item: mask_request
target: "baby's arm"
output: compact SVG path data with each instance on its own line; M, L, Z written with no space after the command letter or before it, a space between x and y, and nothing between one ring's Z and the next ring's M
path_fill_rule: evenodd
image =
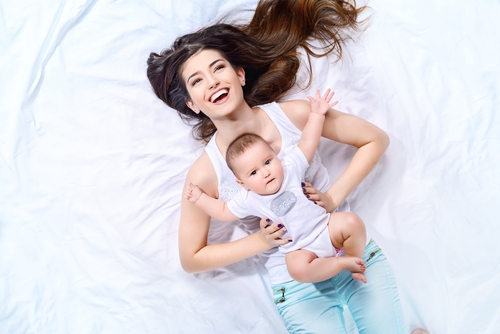
M311 163L322 134L325 117L326 112L332 107L336 105L339 101L330 102L334 94L329 88L325 93L323 97L319 96L321 91L317 90L316 99L310 96L307 97L311 102L311 113L310 113L306 124L304 127L298 146L303 153L309 163Z
M211 197L205 193L197 186L191 183L190 182L186 188L184 197L199 207L204 211L210 216L220 221L233 221L238 219L239 217L235 216L228 208L226 202Z

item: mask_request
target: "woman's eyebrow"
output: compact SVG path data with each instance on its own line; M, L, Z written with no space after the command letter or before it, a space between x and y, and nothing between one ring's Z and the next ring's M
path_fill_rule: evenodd
M216 64L216 63L220 61L224 61L224 59L218 59L214 60L214 61L210 63L208 67L210 68ZM194 72L192 75L190 75L186 81L186 82L190 82L189 81L192 77L197 75L198 73L199 75L199 71Z
M215 60L211 63L210 63L209 67L211 67L216 64L216 63L220 61L224 61L224 59L217 59Z

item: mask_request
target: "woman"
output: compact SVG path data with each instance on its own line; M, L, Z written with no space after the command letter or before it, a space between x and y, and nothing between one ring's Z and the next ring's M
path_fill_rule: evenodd
M186 184L196 184L212 197L229 200L239 186L223 160L227 147L235 137L245 132L256 133L266 140L281 159L296 143L310 111L309 101L290 101L275 104L294 84L299 62L296 49L300 46L310 55L319 57L333 52L341 59L343 42L348 36L343 31L359 28L358 15L364 8L356 8L355 1L325 0L271 0L259 2L252 20L248 25L238 27L224 24L218 24L178 38L172 47L159 54L151 53L148 63L148 77L157 96L171 107L177 110L182 118L192 124L195 137L208 143L205 151L195 162L187 175ZM280 223L250 218L242 220L245 228L254 233L245 238L225 244L207 244L210 217L186 199L182 199L179 244L181 263L186 272L196 273L224 266L263 252L268 258L266 264L275 294L275 302L290 332L331 333L344 332L343 307L347 304L360 333L407 333L394 277L385 257L373 240L367 245L363 258L367 265L368 285L352 280L350 273L342 273L327 281L312 284L294 282L287 271L283 255L275 247L287 241L280 239L284 230ZM377 127L359 118L331 109L327 112L322 137L357 147L357 151L347 169L330 187L326 170L321 164L319 157L315 158L306 175L305 194L329 211L339 209L346 212L345 198L369 173L384 153L389 143L387 135ZM324 43L324 54L316 54L306 41L311 37ZM343 212L350 219L359 219L355 214Z

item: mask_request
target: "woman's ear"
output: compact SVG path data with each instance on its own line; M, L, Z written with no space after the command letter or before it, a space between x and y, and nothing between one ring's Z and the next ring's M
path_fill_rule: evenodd
M241 67L240 66L237 70L237 75L240 81L241 86L245 86L246 83L245 78L245 70Z
M194 112L197 114L201 113L200 112L200 111L194 104L191 100L186 99L186 101L185 102L188 107L189 108Z

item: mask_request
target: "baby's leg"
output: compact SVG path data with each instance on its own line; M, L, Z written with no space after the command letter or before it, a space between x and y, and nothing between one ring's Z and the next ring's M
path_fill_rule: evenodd
M285 258L288 270L293 279L299 282L306 283L311 283L323 281L332 277L344 270L348 270L354 273L364 273L366 266L361 258L351 257L339 257L319 258L312 252L302 249L287 253Z
M345 257L353 257L360 258L363 254L366 244L366 229L364 223L359 216L350 212L335 212L331 214L329 224L329 231L332 244L337 248L344 248ZM364 274L365 273L353 272L352 278L366 282L366 278Z

